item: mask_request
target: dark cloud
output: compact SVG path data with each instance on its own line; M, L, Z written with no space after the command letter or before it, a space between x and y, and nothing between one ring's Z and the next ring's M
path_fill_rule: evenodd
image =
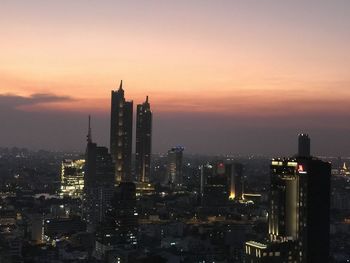
M10 94L4 94L0 95L0 146L12 147L11 146L27 147L35 149L43 149L62 150L66 149L73 150L80 150L84 149L87 118L87 114L39 110L34 112L25 110L25 107L30 107L42 104L61 102L68 102L76 99L66 96L58 96L54 94L37 93L27 97Z
M0 94L0 107L3 108L7 108L18 109L18 107L23 106L34 106L38 104L44 103L63 102L68 101L72 101L75 99L74 98L67 96L58 96L54 94L48 93L38 93L34 94L30 95L32 96L27 97L11 94Z

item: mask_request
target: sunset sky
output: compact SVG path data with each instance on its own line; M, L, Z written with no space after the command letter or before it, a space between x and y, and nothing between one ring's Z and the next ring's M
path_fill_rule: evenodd
M153 152L163 152L174 145L184 145L188 153L228 153L280 155L294 153L296 149L296 134L303 131L310 133L315 155L350 155L350 0L273 1L269 0L187 0L91 1L87 0L33 1L1 0L0 9L0 146L24 146L35 149L72 150L84 150L87 114L93 115L94 138L99 144L108 145L109 131L110 91L118 88L120 80L123 79L126 98L140 104L148 94L154 114Z

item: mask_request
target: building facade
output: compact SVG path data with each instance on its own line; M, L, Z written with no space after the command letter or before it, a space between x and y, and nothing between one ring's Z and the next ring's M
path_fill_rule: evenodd
M60 197L83 198L84 182L84 171L85 159L72 160L66 159L62 161L61 168L61 185L59 193Z
M152 138L152 114L147 96L145 102L141 104L137 105L136 126L136 138L135 167L136 177L138 182L146 183L150 181L150 170L151 160Z
M115 163L115 183L116 185L122 181L127 181L131 180L131 168L132 146L132 137L133 115L133 101L126 101L124 96L124 92L121 81L119 89L111 92L111 113L110 136L110 149L113 160Z
M168 151L167 160L167 172L168 182L169 184L174 186L178 186L182 185L183 178L183 169L182 165L183 159L183 154L184 148L179 146L178 147L174 147Z
M95 143L92 142L91 135L91 130L89 125L89 132L85 160L85 181L83 205L83 215L89 231L93 232L98 224L103 221L107 210L111 207L111 200L115 191L114 181L115 183L115 165L106 147L100 147Z

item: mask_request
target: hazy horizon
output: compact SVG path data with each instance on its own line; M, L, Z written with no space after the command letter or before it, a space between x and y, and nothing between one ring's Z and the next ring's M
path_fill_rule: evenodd
M296 152L297 133L309 133L312 141L313 155L350 156L350 87L348 44L350 40L350 2L346 0L313 0L305 2L291 1L211 1L207 0L177 1L137 1L133 2L115 1L27 1L6 0L1 3L0 18L0 31L2 38L0 53L2 60L0 67L0 146L8 147L15 146L35 149L70 150L84 151L88 116L93 115L93 138L100 145L109 146L110 91L117 88L123 78L126 100L134 100L134 106L149 96L154 115L153 128L153 153L161 153L175 145L184 145L188 153L211 154L260 154L270 156L291 155Z

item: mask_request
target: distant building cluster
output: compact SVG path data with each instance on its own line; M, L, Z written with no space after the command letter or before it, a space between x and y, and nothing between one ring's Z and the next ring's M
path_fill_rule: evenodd
M298 153L288 158L273 158L261 156L222 155L216 156L192 155L182 146L173 146L164 154L152 154L152 113L149 98L136 107L136 119L134 123L133 101L125 100L122 81L118 90L111 92L110 148L100 146L93 140L90 116L85 153L30 152L20 149L6 150L0 149L0 262L19 262L59 263L72 262L97 263L189 262L254 263L272 262L311 263L328 262L341 263L350 261L350 205L349 160L345 158L322 159L311 156L309 135L303 133L298 136ZM133 124L137 124L133 134ZM133 145L134 133L136 137Z

